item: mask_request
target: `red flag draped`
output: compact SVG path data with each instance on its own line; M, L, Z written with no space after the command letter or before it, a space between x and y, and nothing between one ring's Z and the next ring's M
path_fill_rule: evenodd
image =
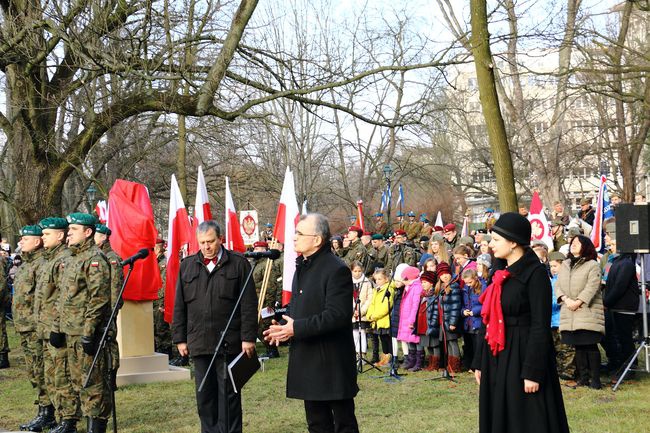
M191 238L188 250L189 254L196 254L199 250L198 242L196 238L196 232L199 224L207 220L211 220L212 216L207 189L201 165L198 169L196 192L196 196L194 210L194 216L192 219L192 231L193 235Z
M294 180L291 172L288 167L285 173L284 181L277 213L273 236L276 240L284 245L283 264L283 276L282 305L288 304L291 298L292 282L295 271L297 254L294 248L293 241L295 234L295 227L299 221L300 214L296 198Z
M363 201L358 199L357 204L357 225L363 230L361 231L365 231L365 227L363 213Z
M227 249L243 253L246 249L241 232L239 221L234 205L229 186L229 180L226 176L226 195L225 199L226 203L225 210L225 215L226 235L225 237Z
M110 210L108 225L112 232L110 239L111 246L120 257L127 258L133 255L143 248L153 250L158 235L154 222L153 212L147 189L144 185L124 180L118 179L109 192L109 204ZM147 301L157 299L161 281L155 255L151 254L144 259L135 262L133 270L124 292L123 299L133 301Z

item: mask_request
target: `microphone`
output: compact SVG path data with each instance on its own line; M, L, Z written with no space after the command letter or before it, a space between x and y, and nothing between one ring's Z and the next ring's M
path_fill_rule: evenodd
M279 258L281 254L280 250L274 249L269 249L271 250L260 252L246 252L244 253L244 257L256 259L267 258L274 260Z
M149 254L149 249L145 248L141 248L137 253L123 261L119 265L123 266L129 265L132 266L136 260L142 259L148 256Z

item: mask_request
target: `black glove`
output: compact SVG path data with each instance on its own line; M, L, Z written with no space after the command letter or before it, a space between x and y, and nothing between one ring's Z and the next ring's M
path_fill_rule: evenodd
M96 351L94 339L92 337L82 336L80 340L84 353L85 353L90 356L94 356Z
M56 348L60 348L64 347L66 343L65 340L65 334L63 333L54 332L50 332L49 339L49 344Z

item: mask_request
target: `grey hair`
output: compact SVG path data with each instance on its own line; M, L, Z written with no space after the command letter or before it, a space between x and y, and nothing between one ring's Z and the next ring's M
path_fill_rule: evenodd
M205 221L200 223L197 229L197 233L206 233L211 230L214 230L217 237L221 237L221 229L217 222L213 220L207 220Z
M319 213L309 213L301 216L299 220L302 221L308 218L314 218L314 227L315 233L323 238L323 243L327 243L331 237L330 226L327 217Z

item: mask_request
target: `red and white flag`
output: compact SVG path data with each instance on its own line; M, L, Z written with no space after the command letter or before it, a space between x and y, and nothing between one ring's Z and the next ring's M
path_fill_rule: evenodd
M164 315L164 320L168 323L172 323L176 284L180 269L180 259L181 251L185 245L189 244L194 235L191 228L188 216L178 184L174 175L172 174L170 195L169 214L167 246L167 260L165 290Z
M96 203L95 211L97 215L99 220L101 224L106 224L108 220L108 207L106 202L107 201L101 200Z
M464 216L463 221L463 223L461 231L461 237L468 237L469 235L469 218L468 216Z
M533 194L529 211L528 219L531 225L531 241L539 240L545 242L550 252L554 249L550 226L543 210L543 206L537 190Z
M225 249L243 253L246 249L241 233L239 221L229 187L229 177L224 178L226 182L225 203L226 201L225 212Z
M212 215L206 185L201 165L198 168L196 191L196 196L194 210L194 214L192 221L193 235L189 247L189 254L195 254L200 250L196 236L196 232L199 224L207 220L212 220Z
M363 201L358 199L357 204L357 225L362 229L360 230L365 231L365 227L363 213Z
M287 305L291 298L292 284L296 266L297 253L294 248L293 240L295 235L295 228L300 216L300 213L296 197L293 175L287 166L284 180L274 228L273 238L283 244L283 271L282 306Z

